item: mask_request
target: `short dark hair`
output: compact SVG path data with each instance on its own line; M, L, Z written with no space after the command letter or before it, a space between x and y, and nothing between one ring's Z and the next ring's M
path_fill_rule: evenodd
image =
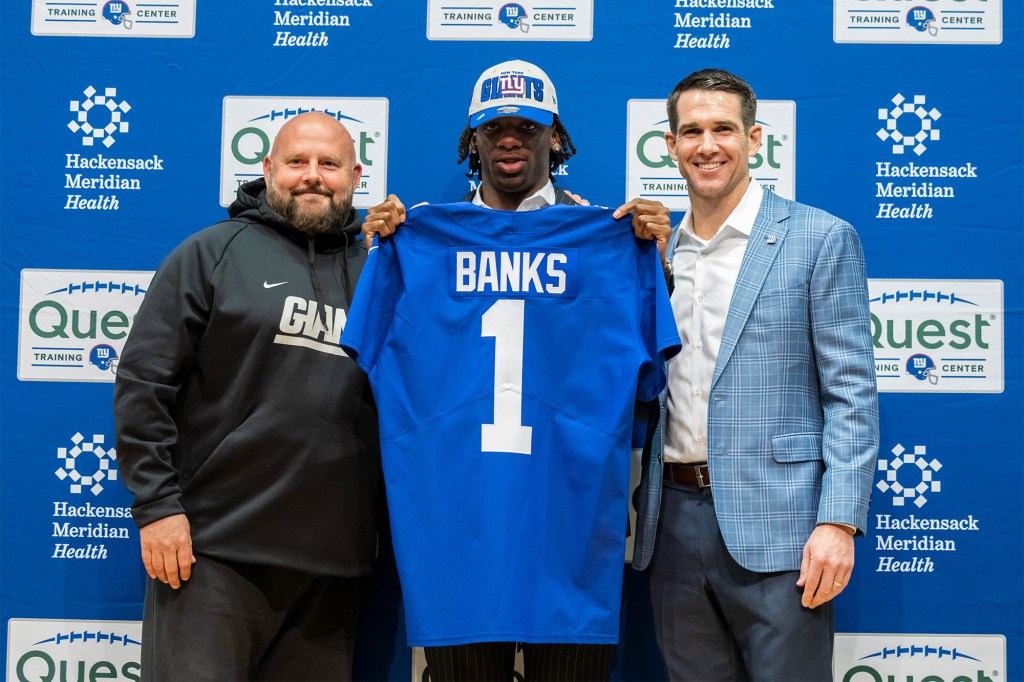
M740 100L740 112L743 125L747 132L755 124L757 103L755 93L749 84L741 78L729 72L719 69L705 69L691 74L678 83L669 95L667 102L667 110L670 127L670 132L674 135L679 123L677 109L677 103L680 96L685 92L691 90L720 91L736 94Z
M568 133L557 114L553 118L552 126L557 134L560 147L558 151L551 149L550 158L549 176L551 180L555 181L554 173L560 165L577 153ZM466 176L470 178L478 176L481 166L478 151L471 145L474 129L467 125L460 137L458 149L458 163L460 164L468 158L469 162Z

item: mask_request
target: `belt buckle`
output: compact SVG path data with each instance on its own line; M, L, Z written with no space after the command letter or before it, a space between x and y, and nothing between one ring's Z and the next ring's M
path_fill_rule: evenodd
M707 464L702 464L700 465L695 465L694 470L698 488L706 488L711 486L710 481L705 478L705 471L707 471Z

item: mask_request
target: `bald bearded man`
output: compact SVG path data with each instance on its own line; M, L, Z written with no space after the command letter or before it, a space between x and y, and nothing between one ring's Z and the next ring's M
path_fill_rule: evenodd
M123 481L134 496L132 514L140 529L142 560L148 574L143 616L142 679L351 679L358 577L369 572L375 549L379 456L376 411L366 376L338 347L352 293L366 257L352 195L361 175L350 134L338 120L321 112L292 117L281 129L263 166L264 178L240 186L227 220L194 234L172 252L156 273L124 348L114 387L118 459Z

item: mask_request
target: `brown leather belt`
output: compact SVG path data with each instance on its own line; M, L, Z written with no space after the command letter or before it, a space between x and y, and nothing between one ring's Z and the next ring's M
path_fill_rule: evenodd
M711 487L708 465L706 463L700 464L690 464L666 462L663 469L664 475L664 480L680 484L694 486L701 488Z

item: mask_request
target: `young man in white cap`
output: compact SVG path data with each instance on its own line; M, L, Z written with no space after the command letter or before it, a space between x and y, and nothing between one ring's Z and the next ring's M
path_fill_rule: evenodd
M573 204L577 202L563 190L554 188L550 178L555 169L574 154L575 150L567 131L558 117L557 96L553 85L542 70L521 60L501 63L485 71L477 81L469 110L469 121L460 138L459 162L469 159L469 177L480 175L480 188L463 198L478 205L507 210L531 210L556 203Z
M558 114L558 100L554 85L544 71L535 65L521 60L512 60L490 67L477 79L469 109L469 120L459 140L459 164L468 159L468 177L479 177L479 186L461 199L478 205L501 210L528 211L552 205L585 203L576 196L553 185L554 171L577 152ZM668 209L658 202L634 198L617 209L616 217L632 212L634 231L638 237L658 240L659 251L664 252L671 233L671 221ZM373 235L388 236L405 220L405 205L394 195L390 195L384 202L368 210L363 227L363 234L369 242Z
M484 71L475 84L469 111L469 121L459 141L459 164L468 159L468 177L479 176L479 187L462 198L478 206L507 211L534 211L558 204L582 204L575 196L553 185L554 171L576 151L558 113L558 98L553 84L545 72L531 63L516 60L500 63ZM522 643L499 641L424 648L430 676L435 682L486 680L506 682L512 678L517 645L523 648L526 680L608 680L614 645L579 643ZM635 198L617 209L615 218L631 212L634 231L639 238L656 239L663 250L671 233L670 212L659 203ZM363 231L368 243L374 235L390 236L405 219L405 206L394 194L381 204L368 210ZM508 504L507 500L494 500L494 504Z

